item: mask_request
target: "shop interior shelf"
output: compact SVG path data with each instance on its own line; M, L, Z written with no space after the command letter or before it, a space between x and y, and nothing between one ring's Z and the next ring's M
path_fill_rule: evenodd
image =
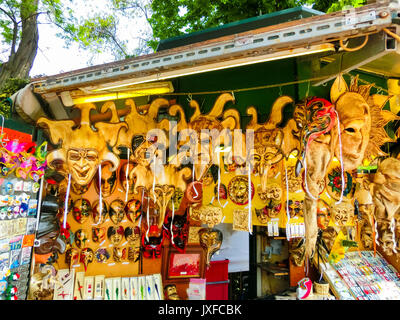
M275 276L284 276L289 275L289 269L284 267L277 266L277 265L266 262L262 263L258 263L257 266L261 268L263 270L274 275Z

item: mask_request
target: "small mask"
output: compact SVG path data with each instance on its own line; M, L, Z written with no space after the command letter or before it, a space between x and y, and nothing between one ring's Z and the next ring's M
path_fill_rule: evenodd
M249 197L248 177L246 176L236 176L229 182L228 187L228 195L231 201L236 204L239 205L244 205L248 203ZM251 184L251 198L255 197L254 196L254 186L252 182Z
M95 255L97 262L103 263L107 261L110 257L110 255L106 248L100 248L96 250Z
M198 203L202 201L202 190L203 186L202 182L198 181L190 182L186 189L185 194L187 199L192 203ZM182 192L182 196L178 192L178 197L175 201L179 200L179 197L181 196L180 200L184 197ZM226 187L225 189L225 195L226 193ZM179 206L177 207L174 208L179 208ZM179 201L179 205L180 205L180 201Z
M299 267L303 266L305 259L305 242L303 238L299 239L295 239L291 241L290 240L289 249L290 259L295 266Z
M360 233L361 242L364 248L364 249L371 250L373 247L374 239L373 234L373 230L371 226L368 222L364 220L364 222L361 228Z
M154 235L149 235L148 240L146 239L146 235L143 231L142 236L142 244L143 256L146 258L159 258L161 255L161 251L163 240L163 235L162 231L160 236Z
M302 217L303 215L303 201L297 200L294 201L290 200L288 202L288 206L290 218L292 218L297 217L295 216Z
M77 195L81 195L87 192L90 186L90 182L88 185L80 185L78 184L73 181L71 181L71 189L73 193Z
M90 248L83 248L80 254L80 262L83 263L85 271L87 271L87 267L89 263L93 262L94 257L94 253L92 249Z
M94 223L97 224L101 224L105 221L109 211L109 207L108 203L104 200L102 200L102 213L100 218L100 202L97 200L93 205L92 218Z
M125 213L128 220L133 223L138 220L141 214L141 210L142 210L140 201L135 199L131 199L133 200L128 201L124 208Z
M92 208L90 202L86 199L79 199L74 202L72 209L72 214L74 218L78 223L82 224L86 222L89 218L92 213Z
M126 259L126 248L114 247L113 250L113 260L118 263Z
M69 267L70 270L72 266L78 263L79 259L79 252L78 250L74 248L71 248L67 250L65 256L65 261L66 263Z
M169 209L172 210L172 202L174 206L174 210L177 211L179 208L181 204L184 194L182 190L178 188L176 188L174 193L169 204ZM201 191L198 192L199 196L200 198L201 196ZM188 187L189 189L190 185L190 183ZM187 188L186 191L188 190ZM194 196L196 196L195 194Z
M200 244L202 248L206 251L206 262L207 266L209 266L211 261L211 257L220 249L223 239L223 235L221 231L217 229L213 228L214 229L208 228L203 228L199 230L199 234Z
M119 173L119 177L120 183L125 193L129 182L129 189L128 193L129 195L133 195L134 193L135 184L136 180L136 176L132 177L133 178L129 177L129 173L134 167L135 166L131 163L129 163L128 176L128 181L126 178L126 170L128 163L129 162L125 162L120 168Z
M227 189L225 185L224 184L220 184L219 188L219 192L218 191L218 183L214 188L214 195L216 199L218 197L218 192L219 194L219 198L224 200L228 198L227 191Z
M180 252L184 252L187 243L188 237L189 227L189 223L187 211L186 210L184 215L175 215L172 222L172 228L171 225L172 216L166 216L165 221L163 227L165 233L168 238L171 239L171 244Z
M328 227L330 219L330 210L331 210L329 206L326 202L321 199L318 199L317 208L317 223L319 228L323 230L324 230Z
M76 244L78 248L80 248L84 247L86 242L88 239L88 237L86 231L80 229L76 231L75 236L75 244Z
M102 170L101 175L101 188L102 196L107 197L111 195L115 190L117 183L117 176L116 171L110 171L111 165L105 165L100 169ZM98 175L95 175L95 180L94 178L96 192L99 193L99 179Z
M135 262L139 261L140 255L140 246L138 247L128 247L128 260L134 262Z
M177 292L177 290L176 285L172 284L169 284L164 287L164 294L167 300L180 300L180 298Z
M221 207L217 207L210 205L205 205L207 206L202 206L198 208L193 208L191 213L191 217L192 219L197 221L201 221L202 224L206 224L210 227L212 227L220 223L222 219L223 215L222 209Z
M128 242L131 245L135 245L140 246L140 228L136 226L137 227L131 228L133 227L126 227L125 230L124 235L125 233L125 238Z
M125 206L123 201L119 199L115 199L117 200L112 201L110 205L109 214L111 221L116 225L117 225L123 220L124 216L124 210Z
M338 226L344 226L348 224L350 222L354 215L354 209L353 205L349 202L345 201L340 202L342 203L335 205L334 203L331 208L331 214L333 218L334 223Z
M121 226L118 227L110 226L107 231L107 236L109 240L113 245L117 245L120 243L124 236L124 228Z
M99 243L106 239L106 228L102 227L93 227L92 230L92 241L95 243Z

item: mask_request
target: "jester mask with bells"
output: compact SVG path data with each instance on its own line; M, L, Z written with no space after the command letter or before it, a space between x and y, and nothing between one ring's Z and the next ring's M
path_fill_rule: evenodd
M135 188L135 192L138 193L144 188L149 195L150 199L154 202L159 213L157 228L160 230L164 221L167 207L176 189L185 190L187 186L187 181L191 176L191 169L187 167L179 170L176 166L170 164L164 165L161 162L159 158L155 158L155 162L152 162L148 167L144 167L141 165L136 166L129 174L131 179L136 178Z
M183 108L179 105L174 105L170 107L169 112L170 116L175 116L179 113L180 119L175 128L173 128L173 132L178 135L178 153L174 163L178 165L194 162L194 180L201 180L212 164L217 164L220 156L216 149L222 145L231 144L231 131L240 128L240 115L238 111L234 109L229 109L223 112L223 108L227 102L233 102L234 98L231 94L225 93L218 97L211 111L207 114L202 114L198 103L194 100L190 100L190 106L196 110L190 119L189 124L186 120Z
M293 99L287 96L281 96L273 104L269 120L263 124L258 124L257 117L257 110L253 107L248 108L247 113L253 117L245 129L250 129L254 130L254 149L250 151L250 158L252 162L252 166L255 170L255 171L261 175L261 192L265 193L267 188L268 172L272 165L276 164L283 159L283 155L281 147L284 135L282 130L278 126L282 120L282 110L287 104L293 102Z
M112 165L112 170L117 170L119 163L119 158L109 151L108 147L113 147L116 145L119 132L122 127L126 127L126 123L114 123L98 122L93 125L96 130L93 130L90 121L90 111L96 108L94 104L83 104L74 106L81 110L81 120L80 125L76 127L75 122L71 120L51 120L44 118L39 118L37 124L49 130L51 142L56 145L61 145L58 149L50 152L47 156L47 162L51 168L56 169L55 162L63 162L63 173L67 175L71 174L72 180L81 185L88 185L97 171L98 167L102 162L109 161Z

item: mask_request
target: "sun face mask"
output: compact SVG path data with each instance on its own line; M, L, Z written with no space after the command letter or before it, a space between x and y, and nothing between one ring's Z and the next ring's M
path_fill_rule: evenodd
M52 151L47 155L46 159L50 168L55 169L60 169L67 177L70 173L73 181L80 185L88 185L95 175L100 164L107 161L112 164L112 170L117 170L119 163L119 158L109 151L109 147L115 147L117 142L118 135L122 127L127 127L126 123L120 122L114 123L98 122L93 125L97 131L92 130L90 119L90 111L97 108L91 103L73 106L81 110L81 121L78 128L73 120L51 120L44 118L39 118L37 124L43 128L48 129L51 142L55 145L60 145L60 148ZM113 108L107 103L101 107L101 112L106 112L110 107L114 118L118 117L115 106ZM61 166L54 163L61 162Z
M248 178L245 176L236 176L229 182L228 187L228 195L230 200L234 203L240 205L244 205L248 203L249 199L249 191ZM255 197L254 196L254 186L252 182L251 184L251 198Z

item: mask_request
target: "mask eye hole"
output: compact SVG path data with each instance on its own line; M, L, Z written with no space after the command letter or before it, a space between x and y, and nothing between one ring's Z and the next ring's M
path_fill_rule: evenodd
M348 128L346 128L345 131L349 133L355 133L356 131L354 128L350 127Z

